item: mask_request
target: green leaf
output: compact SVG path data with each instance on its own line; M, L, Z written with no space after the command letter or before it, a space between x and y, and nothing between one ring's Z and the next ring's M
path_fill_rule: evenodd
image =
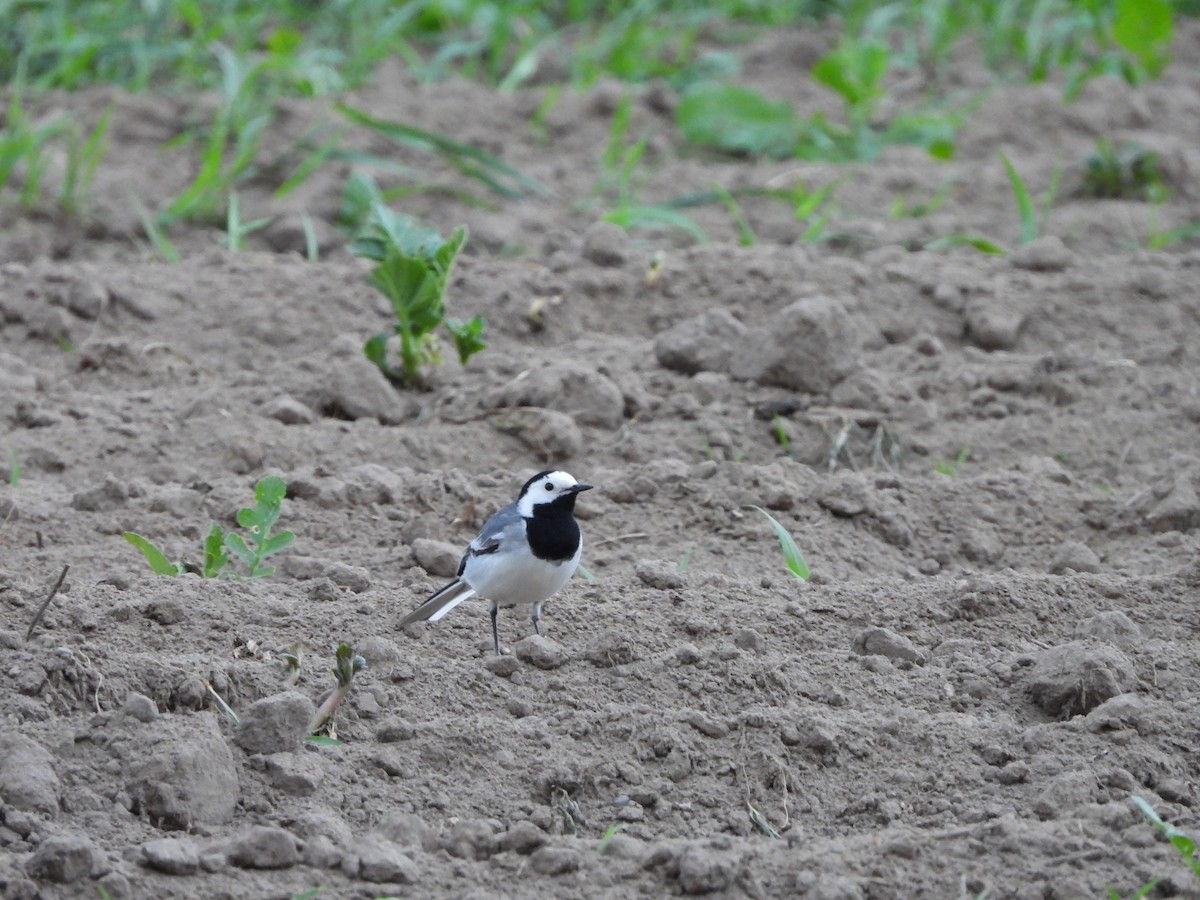
M800 138L801 124L788 101L773 102L755 91L738 86L708 83L689 91L676 108L675 122L688 142L733 154L759 156L786 157L793 153Z
M923 250L938 251L961 246L967 246L984 253L995 255L1007 255L1007 249L984 237L965 233L954 233L936 239L925 244Z
M452 318L446 320L445 324L455 343L460 362L465 365L471 357L487 347L482 338L486 323L482 316L477 315L467 322Z
M242 536L237 533L231 532L225 536L225 544L242 562L249 566L253 566L255 560L255 556L254 552L250 550Z
M372 362L386 375L391 376L392 370L387 361L387 343L389 336L387 332L381 332L369 338L364 344L363 349L365 357Z
M228 561L228 556L224 551L224 530L214 522L204 542L203 573L204 577L209 578L217 577Z
M1018 210L1021 226L1021 243L1028 243L1037 237L1038 226L1037 214L1032 198L1026 185L1013 164L1003 151L997 151L1004 165L1010 181Z
M295 534L290 531L284 531L270 537L261 544L259 550L262 558L284 550L294 542Z
M767 518L779 539L787 567L796 578L807 581L810 576L810 571L797 545L788 530L764 509L758 506L751 506Z
M176 576L183 571L181 566L170 561L162 551L141 535L131 532L124 532L123 537L140 551L154 572L159 575Z
M819 60L813 65L812 74L814 80L841 94L847 105L865 115L882 95L882 80L886 74L889 62L889 52L886 46L872 42L845 44Z
M1138 59L1142 66L1151 77L1158 77L1170 59L1169 50L1173 37L1172 4L1167 0L1116 0L1114 21L1112 27L1114 39L1120 46Z
M308 735L303 739L307 742L319 747L333 747L340 746L342 742L337 739L322 735Z

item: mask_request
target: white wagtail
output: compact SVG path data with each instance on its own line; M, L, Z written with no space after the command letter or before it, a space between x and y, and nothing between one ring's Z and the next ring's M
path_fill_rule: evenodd
M562 470L545 470L528 479L516 500L489 518L469 545L460 562L456 579L427 599L401 622L401 627L423 620L437 621L463 601L477 594L489 601L495 652L501 654L497 623L497 608L529 604L534 631L540 635L539 622L542 604L565 585L577 569L581 557L582 537L573 513L578 493L592 488Z

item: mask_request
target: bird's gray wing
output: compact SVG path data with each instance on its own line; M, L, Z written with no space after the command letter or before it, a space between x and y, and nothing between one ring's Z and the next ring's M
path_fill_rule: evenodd
M437 621L457 605L475 594L475 590L463 580L462 576L471 557L497 553L524 535L524 522L517 510L516 504L510 504L500 510L485 522L480 531L470 543L460 562L456 579L432 595L401 621L401 627L420 621Z

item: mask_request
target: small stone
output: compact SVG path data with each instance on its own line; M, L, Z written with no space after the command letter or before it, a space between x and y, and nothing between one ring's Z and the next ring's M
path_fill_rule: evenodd
M1079 541L1067 540L1060 545L1049 567L1049 573L1057 575L1065 574L1068 570L1084 573L1097 573L1101 571L1102 567L1101 561L1095 552L1085 544Z
M654 343L654 353L659 364L665 368L691 375L703 372L729 372L735 349L740 348L748 329L725 308L716 307L698 316L686 319L658 334Z
M92 512L109 510L124 505L130 497L127 487L109 473L99 485L94 486L74 494L70 502L71 507L76 510Z
M1080 639L1089 638L1106 642L1127 649L1134 649L1143 643L1143 635L1141 629L1125 613L1118 610L1112 610L1103 612L1079 622L1075 629L1075 637Z
M340 866L344 857L344 852L327 835L318 834L306 839L302 853L302 863L307 866L320 869L332 869Z
M501 387L489 400L491 407L532 407L553 409L571 415L579 425L591 425L611 429L618 428L624 420L625 402L623 393L613 380L588 364L575 360L556 363L528 370Z
M307 425L315 421L315 415L309 407L287 394L282 394L265 403L262 412L268 417L274 419L286 425Z
M853 640L852 649L857 654L867 656L881 656L894 660L923 665L926 660L925 654L913 645L909 639L888 629L879 627L871 627L859 632Z
M512 676L520 667L519 660L512 656L499 656L491 655L485 659L484 666L488 671L499 677L508 678Z
M603 267L620 267L626 263L629 253L629 236L618 226L612 223L600 221L594 224L585 232L581 249L581 257L595 265Z
M235 733L235 742L247 752L268 754L299 750L317 708L307 696L296 691L288 691L258 700L243 711L240 724Z
M529 701L519 698L510 698L506 703L506 710L515 718L525 718L533 714L534 710L532 705Z
M461 859L474 860L483 860L493 855L498 849L497 839L490 825L484 820L467 820L457 822L445 840L444 847L451 856Z
M669 590L678 589L683 586L684 579L677 566L665 561L658 560L642 559L635 562L635 573L644 584L657 590Z
M543 846L532 853L530 857L530 867L536 872L543 875L554 876L569 873L578 869L580 861L578 852L568 847L554 846Z
M584 657L594 665L603 668L610 668L631 663L641 658L634 643L626 633L615 630L605 630L590 641Z
M491 424L500 432L514 436L540 456L557 460L565 460L577 455L583 450L585 442L583 434L575 419L570 414L556 410L533 407L498 410L490 419Z
M47 838L25 862L25 870L31 877L58 884L70 884L92 875L94 869L100 861L96 849L86 837L74 834L64 834Z
M375 734L377 740L382 743L392 743L410 740L416 736L417 730L413 724L401 718L391 718L386 720L377 727Z
M1147 698L1134 693L1123 693L1112 697L1097 706L1087 714L1085 721L1089 731L1100 733L1130 728L1135 730L1143 737L1162 732L1171 718L1169 711L1162 709L1161 705Z
M1007 764L996 772L995 778L998 783L1008 786L1027 782L1031 773L1031 768L1026 762L1016 761Z
M685 894L702 894L725 890L731 886L740 869L740 855L733 850L719 849L711 846L706 842L692 842L679 857L679 869L678 878L680 886Z
M1060 272L1072 266L1076 258L1075 254L1067 248L1057 235L1045 235L1015 249L1008 258L1013 267L1032 271L1049 272Z
M154 701L143 694L136 692L130 692L127 696L123 705L122 710L126 715L144 723L152 721L159 715L159 711Z
M540 635L535 634L527 636L513 646L513 653L520 661L544 670L555 670L568 662L569 658L565 649L558 643Z
M431 852L437 849L437 840L429 826L415 813L391 813L372 828L372 833L406 850L425 850Z
M1063 718L1090 712L1105 701L1132 688L1136 683L1136 677L1130 660L1118 649L1108 644L1090 641L1076 641L1043 650L1037 657L1028 677L1028 687L1035 703L1048 715Z
M504 851L514 852L520 855L529 855L545 845L549 839L546 833L530 821L523 820L515 823L505 832L499 836L498 841L499 848Z
M195 843L190 838L165 838L146 842L140 847L146 866L166 874L185 876L194 874L199 868L199 852Z
M994 297L984 297L976 300L969 304L964 311L967 335L978 347L987 350L1008 350L1013 348L1016 344L1019 333L1026 319L1026 312L1012 303L999 300Z
M715 738L723 737L728 734L730 728L723 722L718 720L706 713L698 710L688 710L682 715L682 720L690 725L702 734L708 737Z
M451 543L423 538L417 538L412 542L411 547L417 563L431 575L440 578L451 578L456 577L463 553L462 547Z
M272 786L283 794L296 797L304 797L313 795L325 777L319 759L312 758L312 754L300 753L277 753L269 755L266 759L266 771Z
M730 368L734 377L812 394L824 394L857 367L864 338L843 305L829 297L813 296L796 302L780 311L768 326L749 332L735 353Z
M17 810L43 813L51 816L57 813L59 808L58 794L60 786L50 753L35 741L16 731L0 732L0 799L7 805Z
M692 665L698 662L701 658L701 653L698 647L691 643L685 643L676 648L675 653L675 657L681 664L688 665Z
M215 715L199 716L162 716L139 726L136 751L124 769L127 773L126 790L133 804L133 810L164 830L187 830L199 825L223 825L231 820L239 800L240 788L232 754Z
M330 579L337 585L348 589L353 593L363 593L369 590L371 586L369 573L364 567L354 566L341 562L332 562L322 571L322 576Z
M356 877L371 883L406 884L415 884L419 878L417 867L399 846L377 834L369 833L356 843L354 853L343 862L343 870L349 877Z
M295 840L289 832L277 826L254 826L236 836L231 843L227 856L229 863L240 868L259 869L283 869L293 867L299 863L299 855Z

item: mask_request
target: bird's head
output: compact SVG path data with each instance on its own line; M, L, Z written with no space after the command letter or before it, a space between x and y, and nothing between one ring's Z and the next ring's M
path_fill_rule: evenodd
M578 493L593 488L590 484L579 482L567 472L559 470L544 470L528 480L522 488L517 501L518 512L525 518L531 518L539 508L546 508L572 510Z

